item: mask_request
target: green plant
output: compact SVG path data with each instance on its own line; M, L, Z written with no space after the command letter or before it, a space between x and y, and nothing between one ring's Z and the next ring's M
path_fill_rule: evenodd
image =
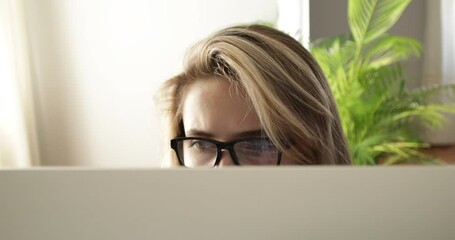
M406 89L406 80L402 71L401 62L413 56L419 56L422 50L421 44L416 40L411 38L391 35L386 33L397 21L411 0L350 0L348 7L348 19L351 32L348 36L339 36L315 40L312 44L311 51L321 66L329 81L338 106L344 130L348 140L353 159L353 163L357 165L392 164L408 162L421 162L438 161L421 153L418 148L429 146L419 138L419 134L415 132L415 127L422 124L432 127L438 127L442 125L445 112L455 113L455 104L444 104L434 100L442 92L455 93L455 85L423 87L411 90Z

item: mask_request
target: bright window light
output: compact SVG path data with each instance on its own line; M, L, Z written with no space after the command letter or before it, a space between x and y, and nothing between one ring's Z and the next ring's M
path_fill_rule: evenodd
M310 33L310 27L309 23L310 19L309 10L309 0L277 0L278 6L278 17L277 28L287 33L292 36L300 42L303 46L307 48L309 47Z

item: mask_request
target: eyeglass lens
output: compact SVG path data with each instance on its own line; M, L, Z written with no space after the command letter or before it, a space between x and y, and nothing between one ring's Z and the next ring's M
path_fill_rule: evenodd
M277 163L279 152L275 145L269 140L257 139L259 140L251 140L235 143L233 148L240 165L276 165ZM187 139L180 142L178 146L179 157L183 162L185 166L193 168L200 167L214 167L217 155L217 145L208 141L197 139Z

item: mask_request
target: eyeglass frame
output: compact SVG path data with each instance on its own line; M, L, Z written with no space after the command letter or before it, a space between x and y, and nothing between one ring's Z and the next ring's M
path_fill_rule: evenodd
M180 157L178 147L178 142L186 140L201 140L209 142L215 144L217 148L216 157L215 162L212 168L218 166L221 161L221 152L224 148L228 150L235 165L242 166L238 160L234 147L235 144L241 142L256 140L267 140L272 141L268 138L262 137L250 137L238 139L226 142L223 142L208 138L200 137L177 137L170 140L170 144L176 155L180 165L186 167L183 160ZM281 164L282 151L277 148L278 152L277 161L277 166Z

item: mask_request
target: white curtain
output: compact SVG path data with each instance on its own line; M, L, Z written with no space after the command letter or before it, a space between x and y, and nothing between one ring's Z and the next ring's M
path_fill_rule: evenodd
M39 157L34 104L31 59L29 55L29 50L26 23L24 14L23 0L0 0L0 167L26 167L39 165L40 160Z
M424 85L435 84L446 84L450 83L455 84L455 1L451 0L432 0L426 2L427 6L426 11L426 24L425 28L426 32L425 42L424 65ZM426 130L425 137L428 142L437 145L446 145L455 143L455 116L451 115L447 115L448 121L441 130L434 131ZM448 101L444 95L440 95L443 101Z

